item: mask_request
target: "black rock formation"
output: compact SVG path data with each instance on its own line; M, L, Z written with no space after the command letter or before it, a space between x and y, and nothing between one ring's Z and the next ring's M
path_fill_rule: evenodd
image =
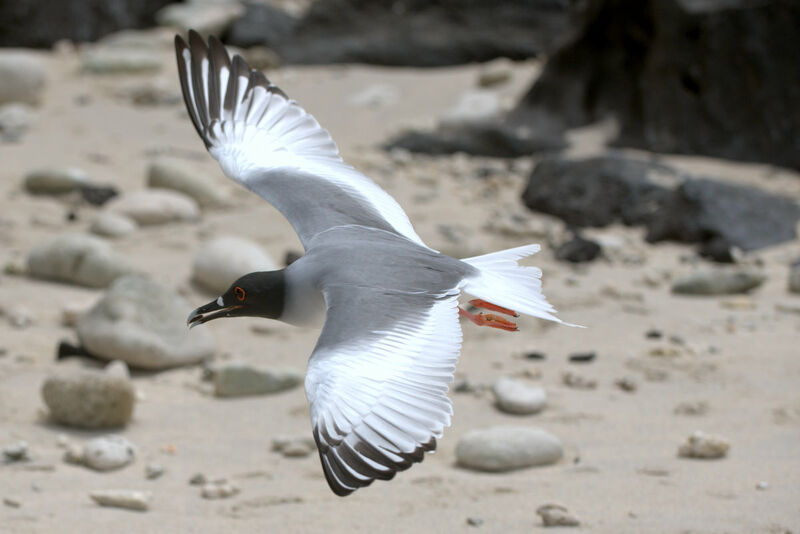
M63 39L79 42L87 42L94 41L110 33L124 29L149 27L155 24L154 15L157 10L173 1L170 0L5 0L0 3L0 47L16 47L49 48L57 41Z
M621 133L614 144L670 153L701 154L738 160L766 162L800 169L800 69L797 56L800 49L800 2L791 0L590 0L583 17L585 23L548 61L543 72L513 113L535 127L535 118L547 117L547 121L561 121L564 128L586 125L608 116L616 117Z
M278 50L294 32L298 19L282 10L264 3L257 3L247 2L245 6L245 11L242 16L233 22L224 36L224 43L231 45L246 48L258 45L265 46L274 50Z

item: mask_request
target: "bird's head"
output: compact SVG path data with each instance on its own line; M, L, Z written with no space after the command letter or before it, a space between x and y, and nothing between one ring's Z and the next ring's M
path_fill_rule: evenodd
M187 319L187 323L190 328L220 317L238 317L243 316L279 319L283 311L285 295L285 279L284 270L257 272L246 274L235 281L226 292L215 300L194 310Z

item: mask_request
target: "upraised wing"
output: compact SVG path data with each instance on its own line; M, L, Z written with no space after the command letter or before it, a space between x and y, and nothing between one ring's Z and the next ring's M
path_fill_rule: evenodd
M364 175L342 161L336 145L328 133L315 119L268 80L261 72L251 69L239 55L230 58L223 44L211 36L208 46L196 32L189 31L189 45L178 35L175 40L178 68L184 99L193 124L212 156L217 159L226 175L263 197L281 211L293 226L304 246L318 233L332 227L353 224L392 231L422 245L406 214L394 199Z
M389 292L367 287L333 286L323 290L327 306L326 322L308 366L306 381L306 393L311 404L312 427L325 475L330 487L337 495L344 496L378 479L389 480L399 471L407 469L424 458L424 452L435 450L436 440L450 422L452 407L446 393L454 372L462 340L457 308L458 288L439 295Z

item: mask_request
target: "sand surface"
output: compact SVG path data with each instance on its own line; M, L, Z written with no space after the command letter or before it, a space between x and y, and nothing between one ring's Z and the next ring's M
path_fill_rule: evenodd
M105 433L73 430L48 423L39 391L45 376L59 368L93 365L80 360L54 361L59 339L76 339L72 329L60 326L61 308L70 303L95 301L103 291L0 274L0 305L29 309L35 323L21 330L0 319L0 446L22 438L30 444L32 463L0 465L0 496L20 506L0 505L0 533L420 532L529 532L543 529L535 508L550 501L563 504L583 522L574 532L777 533L800 531L800 297L786 292L788 264L800 255L798 241L753 254L746 261L762 261L767 283L747 297L680 297L670 294L670 281L697 267L689 246L643 244L640 230L614 227L588 233L618 242L621 256L577 268L556 261L548 245L532 262L544 269L544 291L565 320L589 327L580 330L522 318L517 334L464 325L464 343L456 378L478 387L478 393L452 393L455 415L435 454L388 483L379 482L342 500L327 488L316 455L291 460L269 450L275 436L311 434L303 388L273 395L224 400L210 396L199 367L133 376L139 395L133 422L120 432L139 447L136 463L113 473L99 473L63 463L56 441L61 433L77 441ZM195 307L215 298L190 285L191 259L207 237L232 233L256 240L280 262L287 250L302 250L288 223L265 202L228 181L204 150L181 105L139 108L114 95L118 89L147 80L148 75L103 77L80 74L76 53L44 54L50 76L36 123L20 144L0 144L0 263L21 263L32 246L65 230L85 231L97 208L25 194L20 185L25 172L39 166L75 166L85 169L95 182L112 184L124 192L145 188L146 165L157 155L174 155L215 176L234 201L230 209L205 213L199 223L147 227L113 244L135 267L183 293ZM485 228L499 214L525 211L518 199L535 160L527 157L510 163L461 156L404 158L380 152L377 145L405 126L430 127L461 93L475 86L478 67L423 70L346 67L282 68L270 77L329 128L345 157L398 199L424 240L434 248L462 256L525 244L543 237L505 236ZM498 474L475 473L455 466L455 445L465 431L495 424L537 425L560 437L565 445L565 458L556 465ZM219 347L218 358L303 369L318 333L255 319L210 322ZM800 177L787 171L702 158L664 157L665 161L686 170L748 184L800 198ZM500 376L512 376L546 387L550 405L537 416L512 416L495 409L489 387ZM88 498L89 491L112 488L146 489L155 495L149 512L134 512L98 506ZM714 460L679 459L676 449L695 429L725 437L732 446L726 458ZM195 473L228 478L242 490L236 497L215 501L205 500L187 480ZM397 89L397 102L359 107L348 100L354 93L380 83ZM510 103L526 89L538 65L518 64L511 81L496 90ZM603 127L573 133L573 154L595 152ZM598 383L594 390L565 387L561 375L569 371ZM706 403L706 414L693 416L674 413L680 403ZM166 68L157 76L178 87L169 49L164 49ZM149 461L164 465L167 473L155 480L145 480L144 467ZM595 361L582 365L568 363L569 353L596 351ZM561 222L530 213L531 221L558 234ZM638 386L635 392L623 392L614 381L629 376ZM481 179L476 168L498 166L506 171ZM531 350L546 354L542 362L521 357ZM651 328L664 333L660 341L645 338ZM65 223L65 214L75 208L78 221ZM468 525L467 518L481 518L481 526Z

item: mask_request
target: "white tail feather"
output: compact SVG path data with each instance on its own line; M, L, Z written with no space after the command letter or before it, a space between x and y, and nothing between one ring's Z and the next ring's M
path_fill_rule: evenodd
M479 270L479 275L466 280L463 291L488 302L528 315L566 324L554 315L556 311L547 301L542 292L541 271L538 267L519 266L517 260L534 254L540 250L539 245L533 244L469 258L461 259Z

